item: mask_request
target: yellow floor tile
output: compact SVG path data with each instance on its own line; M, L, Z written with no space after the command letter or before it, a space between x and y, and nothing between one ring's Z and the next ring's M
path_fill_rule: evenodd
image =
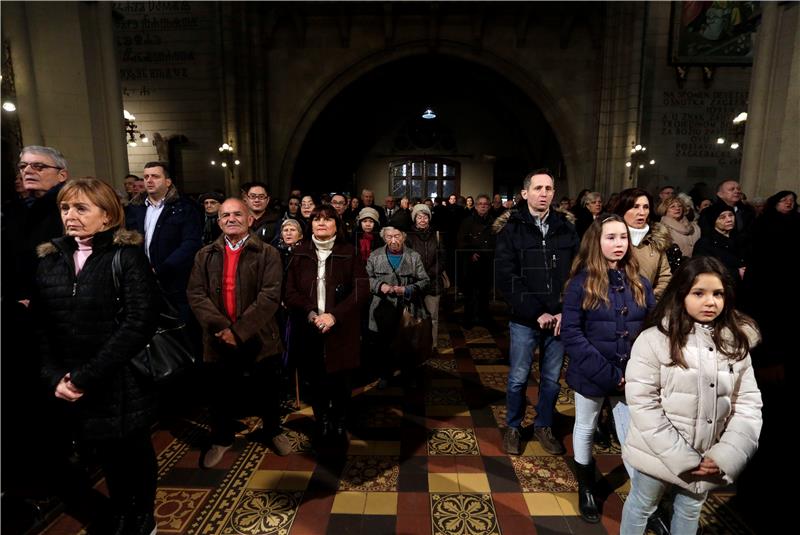
M381 515L397 515L397 510L398 492L372 492L367 493L364 514Z
M305 490L311 477L313 472L309 471L285 471L279 483L278 488L282 490Z
M509 366L505 365L477 365L475 366L477 373L507 373L509 370Z
M341 491L336 494L330 513L345 514L363 514L365 507L367 493L354 491Z
M476 473L458 473L458 479L460 492L465 493L475 492L476 493L487 493L491 492L490 486L486 474Z
M529 511L532 516L559 516L563 513L554 494L552 493L523 493L523 497L525 501Z
M566 516L580 516L578 505L578 494L574 492L572 493L554 493L555 499L556 499L561 510L561 515Z
M430 405L426 407L426 415L431 417L438 416L442 417L465 416L470 416L471 414L467 406L459 405Z
M458 473L428 473L429 488L429 492L459 492Z
M350 441L348 449L348 454L353 455L400 455L400 441L370 441L359 439L354 439Z
M553 455L544 450L540 442L534 440L530 440L525 444L525 448L521 456L551 456Z
M257 470L251 477L246 487L256 489L277 489L280 481L283 475L283 471L277 470Z

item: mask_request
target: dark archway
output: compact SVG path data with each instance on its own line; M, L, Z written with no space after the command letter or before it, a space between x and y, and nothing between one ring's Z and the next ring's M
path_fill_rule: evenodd
M304 140L295 162L292 185L307 191L356 191L355 174L365 160L415 154L459 158L463 160L491 162L494 176L487 177L482 187L487 191L516 192L526 170L545 166L561 172L561 178L565 178L562 151L552 129L542 113L526 94L510 81L488 67L450 55L429 54L407 57L381 65L366 73L337 94L317 117ZM455 142L436 149L391 143L427 106L434 106L444 129L452 133Z

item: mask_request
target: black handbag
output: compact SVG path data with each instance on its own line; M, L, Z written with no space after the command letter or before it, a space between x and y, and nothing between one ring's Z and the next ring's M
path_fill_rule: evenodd
M186 324L179 316L173 305L165 298L159 284L160 313L157 330L153 337L146 347L131 360L131 364L140 374L151 379L157 383L168 381L193 366L196 360L188 334ZM112 275L118 301L120 292L119 275L122 270L120 255L122 250L117 248L112 261ZM120 311L125 306L121 304Z

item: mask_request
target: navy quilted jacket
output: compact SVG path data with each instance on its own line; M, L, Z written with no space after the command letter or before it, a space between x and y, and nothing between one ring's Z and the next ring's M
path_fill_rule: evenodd
M561 337L570 360L566 376L568 385L580 395L598 397L612 394L623 395L616 388L624 374L633 342L640 330L647 313L655 307L655 299L651 285L644 277L639 276L646 293L646 307L641 307L635 302L627 279L620 270L608 270L610 303L593 310L585 310L581 306L584 295L584 285L587 275L585 271L580 272L569 281L565 292L563 304Z

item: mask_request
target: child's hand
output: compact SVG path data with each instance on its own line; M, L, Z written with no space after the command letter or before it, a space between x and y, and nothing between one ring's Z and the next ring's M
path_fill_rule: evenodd
M692 475L703 476L711 476L720 474L720 469L712 459L708 458L703 458L699 466L695 470L691 472Z

